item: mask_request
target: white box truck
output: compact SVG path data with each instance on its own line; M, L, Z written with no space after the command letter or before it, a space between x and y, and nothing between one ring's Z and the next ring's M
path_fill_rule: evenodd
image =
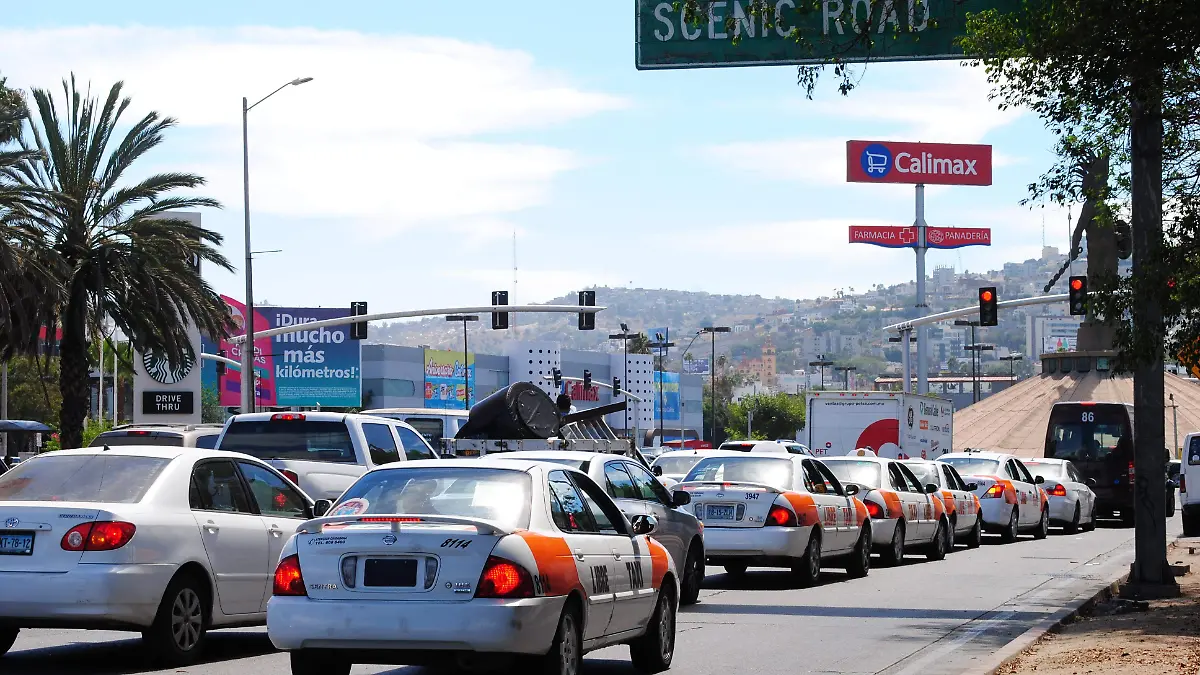
M807 394L806 427L807 444L815 456L842 456L856 449L870 447L881 457L932 459L952 451L953 403L933 396L895 392L857 391L814 391Z

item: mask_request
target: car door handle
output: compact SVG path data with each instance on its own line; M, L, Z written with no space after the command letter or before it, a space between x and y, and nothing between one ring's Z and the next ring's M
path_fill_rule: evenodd
M283 530L273 525L269 530L271 535L277 538L281 537L283 533Z
M575 549L574 554L575 558L583 562L585 555L584 557L584 552L580 549Z
M210 521L204 526L209 532L214 534L220 531L220 527L211 521Z

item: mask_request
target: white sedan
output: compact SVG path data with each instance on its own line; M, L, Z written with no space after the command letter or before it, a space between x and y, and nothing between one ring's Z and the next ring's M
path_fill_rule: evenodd
M1005 542L1015 541L1020 532L1032 532L1036 539L1047 537L1049 525L1049 511L1046 493L1039 486L1045 479L1032 476L1020 460L1011 454L973 450L961 453L951 453L939 456L938 460L954 467L979 499L985 529L999 533Z
M1031 473L1045 480L1041 487L1047 493L1051 525L1062 527L1066 533L1074 533L1082 529L1088 532L1096 528L1096 496L1091 488L1096 485L1095 479L1083 477L1071 461L1051 458L1033 458L1021 460Z
M0 477L0 643L0 656L12 647L21 628L88 628L140 631L145 642L161 660L176 666L193 662L201 655L207 629L264 624L273 570L285 542L301 522L312 516L311 504L301 491L262 461L234 453L173 447L122 446L53 452L27 460Z
M634 667L643 673L668 670L673 658L679 589L675 565L666 549L648 535L657 524L653 516L639 515L628 521L604 491L582 471L528 460L497 461L462 459L451 462L425 460L374 469L355 482L325 516L304 524L282 552L268 609L268 634L275 647L289 651L294 675L347 675L354 663L478 665L495 662L497 653L516 660L522 672L561 675L578 675L583 653L615 644L629 644Z

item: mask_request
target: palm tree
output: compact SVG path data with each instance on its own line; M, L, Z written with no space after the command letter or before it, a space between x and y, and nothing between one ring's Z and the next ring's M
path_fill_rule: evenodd
M231 324L224 302L199 273L200 260L228 270L233 268L216 249L222 236L171 215L179 210L221 206L211 198L174 195L176 191L205 185L203 177L184 173L161 173L129 184L122 179L136 161L164 141L164 133L177 123L152 111L132 124L122 138L116 134L131 100L122 96L123 82L114 83L103 100L80 94L73 76L63 81L64 109L60 111L48 90L32 90L36 111L27 124L28 142L42 157L24 163L21 177L37 198L36 220L40 243L58 265L59 289L45 298L44 307L61 321L60 368L62 447L78 447L89 405L88 338L107 315L139 350L161 349L172 364L180 362L189 347L189 326L195 323L203 333L216 337L225 335Z

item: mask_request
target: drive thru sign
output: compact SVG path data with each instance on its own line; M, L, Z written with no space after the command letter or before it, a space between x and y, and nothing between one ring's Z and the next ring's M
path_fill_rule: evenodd
M992 184L992 147L987 145L942 144L852 140L847 142L847 182L958 185L985 186Z

